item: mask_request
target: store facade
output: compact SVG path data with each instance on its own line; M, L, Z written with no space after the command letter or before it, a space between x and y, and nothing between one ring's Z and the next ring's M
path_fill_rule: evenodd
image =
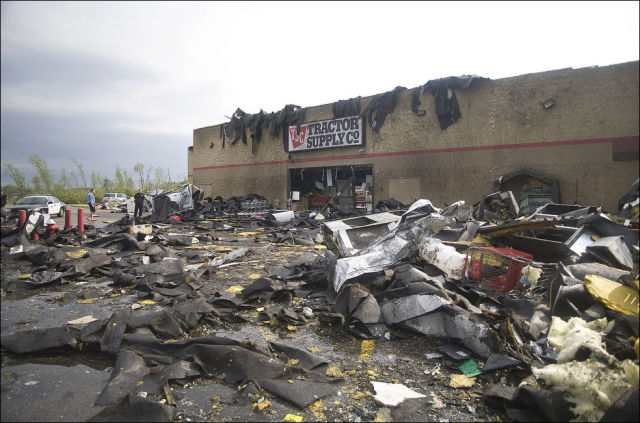
M638 65L636 61L612 66L577 69L565 69L494 80L480 78L473 80L450 79L447 86L429 83L414 89L396 89L383 94L302 109L288 109L291 113L244 115L239 120L193 130L193 144L188 151L189 180L205 191L205 196L225 198L255 193L284 209L291 200L291 207L298 210L320 208L330 198L337 195L339 204L369 211L380 200L391 198L407 203L418 198L427 198L439 207L461 199L473 204L492 191L495 179L527 168L557 181L556 191L560 202L599 205L614 211L618 200L638 177Z

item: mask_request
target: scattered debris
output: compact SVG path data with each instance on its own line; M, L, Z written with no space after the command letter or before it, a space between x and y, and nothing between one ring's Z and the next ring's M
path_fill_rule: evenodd
M624 415L638 387L638 236L632 222L638 194L630 191L616 214L605 213L598 207L555 204L552 181L526 187L519 203L506 178L497 189L472 208L459 201L440 209L424 198L406 207L391 199L379 203L374 213L345 218L337 208L325 208L312 214L274 208L258 194L228 199L204 199L202 190L189 184L153 197L153 214L136 222L127 215L97 228L87 225L83 234L71 229L47 234L44 216L31 215L23 229L11 221L2 226L2 370L35 354L59 360L75 360L76 354L102 361L110 371L97 390L91 412L94 419L129 420L142 413L151 420L232 418L225 406L243 407L243 420L281 418L286 421L395 419L428 407L430 413L447 411L448 394L465 398L455 420L474 420L488 398L499 398L502 404L491 410L521 421L535 415L548 420L597 420L608 415ZM177 408L197 392L200 388L207 402L191 415ZM256 123L241 115L226 130L230 142L242 137L239 124ZM229 390L231 398L211 402L206 390L215 385ZM383 114L394 100L392 91L366 114ZM49 386L36 374L19 380L21 387ZM13 388L12 375L3 375L3 411L7 406L4 399ZM411 389L438 385L429 397ZM40 240L30 239L33 232L44 235Z

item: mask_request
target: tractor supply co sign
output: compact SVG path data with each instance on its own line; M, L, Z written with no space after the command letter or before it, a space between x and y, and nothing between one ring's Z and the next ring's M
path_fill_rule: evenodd
M364 129L362 123L362 118L357 116L322 121L312 122L300 125L299 130L297 126L290 126L288 136L289 152L295 152L338 147L344 147L364 145Z

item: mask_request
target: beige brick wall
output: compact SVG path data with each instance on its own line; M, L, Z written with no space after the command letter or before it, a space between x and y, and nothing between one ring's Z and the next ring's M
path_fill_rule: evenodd
M287 186L287 168L372 164L374 173L374 202L394 196L388 189L388 179L402 177L420 177L421 196L441 205L461 199L473 203L491 191L493 179L523 167L531 168L559 179L562 202L572 203L577 199L583 205L600 205L614 211L618 200L638 176L638 161L612 161L612 143L606 140L593 143L570 143L574 141L639 136L638 83L638 61L613 66L577 69L566 69L473 83L469 88L456 90L462 117L443 132L438 125L433 98L430 93L420 94L421 106L426 112L426 116L417 116L411 110L411 88L399 94L395 111L388 115L379 133L366 127L366 145L287 154L284 150L281 136L272 138L264 130L261 142L253 146L247 129L248 145L239 141L223 149L219 125L194 130L193 151L188 153L190 179L197 185L206 185L210 191L208 195L227 197L257 192L272 201L277 198L284 202ZM305 122L332 118L331 104L307 108ZM541 103L552 97L556 105L545 110ZM365 108L371 97L362 98L361 109ZM550 141L548 147L538 145ZM511 148L495 148L509 144ZM530 144L528 148L513 148ZM337 160L340 156L354 156ZM402 152L420 152L407 155Z

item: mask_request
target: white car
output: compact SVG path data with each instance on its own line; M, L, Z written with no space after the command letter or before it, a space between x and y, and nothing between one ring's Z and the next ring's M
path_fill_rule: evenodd
M19 210L24 210L28 213L33 210L52 215L56 214L60 217L64 215L66 205L54 196L48 195L29 195L21 199L13 205L6 207L6 210L12 214L17 215Z
M129 196L123 193L105 193L102 199L102 203L105 204L109 204L111 203L120 205L119 204L125 201L129 198Z

